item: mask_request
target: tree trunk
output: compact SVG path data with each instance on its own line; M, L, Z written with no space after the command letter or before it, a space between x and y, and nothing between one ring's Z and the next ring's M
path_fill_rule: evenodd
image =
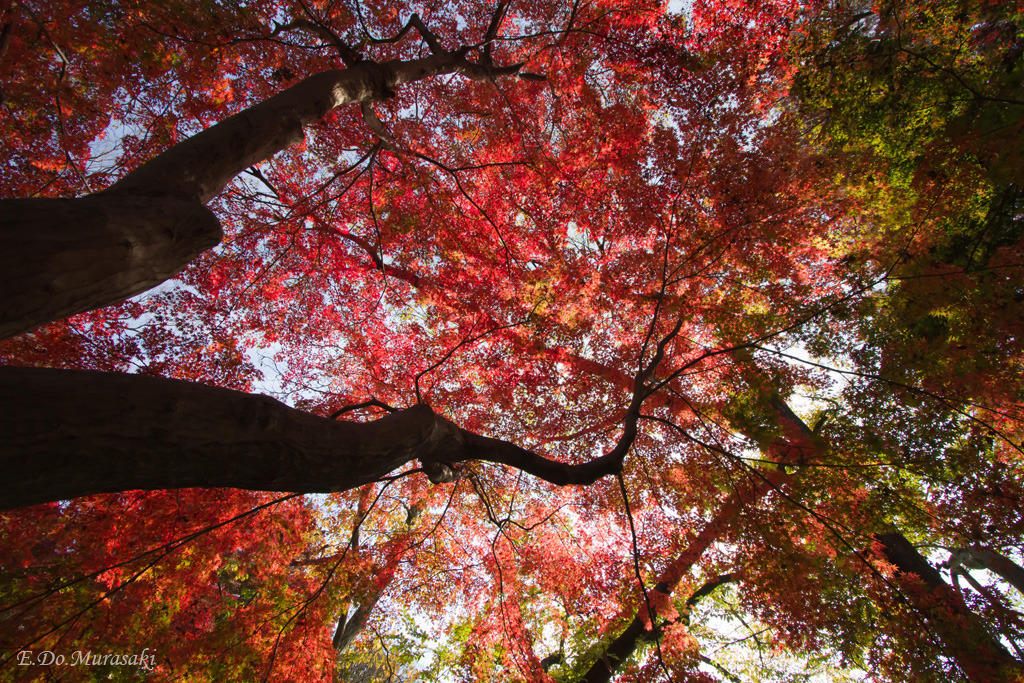
M920 593L911 593L911 601L918 600L914 607L928 616L929 621L942 640L950 656L955 659L971 680L980 683L1015 680L1023 671L1016 660L995 640L991 638L977 616L959 599L937 571L923 558L902 534L894 532L874 536L881 544L888 561L897 566L902 575L914 574L920 577L931 593L923 601ZM816 457L821 446L812 432L780 398L773 397L772 404L785 433L789 435L804 434L803 458Z
M311 76L288 89L221 122L168 149L100 193L75 199L0 199L0 339L17 335L56 319L108 305L140 293L173 276L199 254L220 242L220 223L204 205L242 171L303 139L303 127L343 104L378 100L393 96L393 86L455 71L479 78L479 70L457 53L446 52L415 60L377 63L368 60L348 69L328 71Z
M326 492L350 489L375 480L414 459L430 458L434 448L444 448L445 436L429 407L418 405L369 423L339 422L295 410L271 398L182 381L114 373L7 367L0 370L0 461L4 474L0 483L0 508L5 509L99 493L139 489L151 490L190 487L229 487L265 491Z
M637 615L629 624L608 646L597 661L584 673L577 683L608 683L624 662L632 656L640 644L645 641L653 641L659 635L650 629L641 617ZM687 602L687 608L691 609L703 598L725 583L735 580L737 574L732 573L721 575L707 582L690 596ZM674 587L662 581L653 590L669 597ZM685 615L687 625L689 622L689 613ZM710 659L706 661L716 666Z
M968 569L986 569L997 574L1024 596L1024 569L1009 558L990 548L979 546L974 546L970 548L960 550L953 554L953 558Z
M407 542L411 536L418 516L417 508L414 504L408 514L405 527L395 539L393 549L384 565L374 572L370 590L358 603L351 616L348 615L349 606L345 607L341 614L332 639L332 646L339 655L350 647L364 627L368 617L392 581L398 569L399 564L411 547ZM364 495L360 500L360 508L349 546L354 549L358 548L359 527L369 510L369 504L363 510L363 501L369 502L368 496Z
M891 532L875 536L889 562L896 566L901 576L916 575L924 585L924 591L909 587L907 593L911 603L927 620L944 644L948 653L973 682L984 683L1019 680L1024 669L997 640L991 637L978 617L958 597L942 578L940 573L925 560L901 533Z
M332 646L339 654L344 652L349 648L363 628L370 612L376 604L383 590L381 589L364 604L359 605L351 616L343 615L332 638Z
M0 200L0 337L4 338L28 331L55 319L108 305L142 292L170 278L195 257L220 242L222 228L212 212L198 202L167 196L141 196L136 194L112 192L75 199L22 199Z
M658 583L648 594L652 601L667 601L671 594L696 563L713 544L721 540L731 526L748 506L753 505L769 492L792 480L792 475L787 475L778 470L771 470L763 473L765 477L756 480L726 498L715 515L690 542L686 548L661 572ZM646 624L653 623L654 615L646 615L646 605L641 605L640 613L636 614L585 672L577 679L575 683L608 683L622 665L635 651L637 646L647 637L652 637ZM621 628L621 620L612 621L613 628Z
M0 510L106 492L203 487L308 493L341 491L367 484L417 458L433 481L450 481L458 477L457 462L483 460L513 467L557 485L586 485L620 469L623 440L609 453L580 464L559 463L505 441L466 431L424 405L416 405L371 423L339 422L296 410L270 398L189 382L140 375L40 368L0 367L0 467L5 474L0 485ZM430 474L438 470L454 476L437 479Z
M600 656L582 676L578 679L577 683L608 683L626 660L631 657L639 643L645 639L653 637L640 617L634 617L623 631L616 636Z

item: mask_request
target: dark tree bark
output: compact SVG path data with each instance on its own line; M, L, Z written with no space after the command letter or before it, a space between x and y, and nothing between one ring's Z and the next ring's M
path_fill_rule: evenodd
M0 508L10 508L104 492L192 487L230 487L255 490L328 493L369 483L415 458L430 458L433 448L443 448L444 434L437 430L433 411L418 405L370 423L337 422L292 409L270 398L181 381L125 374L10 367L0 369L0 459L4 472L0 489Z
M562 464L504 441L465 431L424 405L416 405L370 423L340 422L296 410L270 398L189 382L138 375L38 368L0 367L0 467L4 473L0 486L0 510L100 493L192 487L227 487L256 490L310 493L346 490L370 483L413 460L420 460L427 470L455 471L460 461L481 460L509 465L558 485L587 484L621 468L621 459L633 441L629 429L608 454L581 464Z
M371 590L357 602L351 616L349 614L350 606L346 605L340 616L339 621L332 638L332 646L338 654L343 653L350 647L364 627L368 617L394 578L399 563L412 546L405 542L409 540L419 514L418 508L414 505L408 512L405 528L398 533L403 545L401 550L396 548L388 558L383 567L376 571ZM349 547L354 549L359 547L359 528L368 511L368 506L366 510L361 509L352 533ZM365 498L360 500L360 509L363 502Z
M752 480L746 488L738 490L724 500L718 512L675 560L663 571L651 593L669 596L707 549L724 535L746 506L754 503L772 490L780 487L793 478L785 472L785 466L799 463L821 451L821 446L813 438L812 432L779 397L775 396L770 400L782 428L783 436L765 447L778 458L779 467L773 470L752 472ZM608 683L622 665L643 641L654 637L640 614L635 614L623 629L621 620L612 625L621 630L585 672L577 679L578 683ZM707 583L692 595L688 604L690 606L722 584L735 579L734 574L725 574ZM626 378L604 368L602 375L609 376L621 383Z
M108 305L142 292L174 276L189 261L220 242L221 226L211 211L198 202L166 195L145 196L133 193L112 192L75 199L0 199L0 339L34 329L52 320Z
M918 577L923 585L924 591L908 586L907 593L912 604L927 620L945 646L946 650L973 682L986 683L1020 680L1024 667L994 638L990 635L981 621L959 598L937 570L927 562L900 532L892 532L875 535L887 560L898 568L899 575L904 581L913 576Z
M579 679L577 683L608 683L622 665L633 653L640 642L646 639L652 639L653 635L646 627L644 623L639 617L635 617L627 626L608 646L601 655Z
M340 105L385 99L393 95L393 87L430 77L457 72L477 80L517 72L519 67L487 67L468 62L461 51L439 51L421 59L378 63L367 60L343 70L333 70L313 75L273 97L232 116L161 153L101 193L75 199L0 199L0 338L15 336L53 320L114 303L142 292L173 276L196 256L220 242L221 224L204 205L239 173L303 139L303 128Z

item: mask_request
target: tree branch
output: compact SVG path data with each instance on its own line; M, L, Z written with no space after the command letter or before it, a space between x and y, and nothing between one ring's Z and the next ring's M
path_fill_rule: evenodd
M927 561L901 533L896 531L874 535L885 557L898 571L904 581L919 581L925 586L926 591L910 590L915 609L923 614L943 640L951 655L972 681L1011 681L1024 670L1020 662L1013 658L997 639L988 633L984 623L961 601L935 568Z
M492 54L493 42L502 23L507 13L508 3L504 0L500 0L493 13L491 20L485 32L483 39L483 51L481 61L483 65L493 65Z
M286 24L277 26L271 35L276 36L285 31L299 30L316 35L335 47L344 64L348 67L352 67L363 61L363 56L352 48L327 26L317 20L296 19Z
M355 404L345 406L333 412L327 419L334 420L348 412L368 407L378 407L383 409L390 413L398 412L399 410L374 398L369 399L369 400Z

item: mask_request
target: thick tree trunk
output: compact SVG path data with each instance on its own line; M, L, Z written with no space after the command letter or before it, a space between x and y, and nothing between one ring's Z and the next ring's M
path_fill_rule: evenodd
M0 338L9 337L35 328L57 318L108 305L140 293L169 279L196 256L220 242L221 230L219 222L207 208L198 202L167 196L147 196L115 192L74 199L22 199L0 200Z
M464 61L452 52L408 61L391 61L381 64L367 60L347 69L322 72L306 78L290 88L223 121L172 147L115 183L110 189L143 193L157 192L192 198L205 204L215 196L239 173L303 139L303 127L320 119L333 109L342 105L386 99L394 95L392 88L426 78L456 72L464 67Z
M973 681L981 683L1016 680L1024 671L1017 662L998 641L990 637L980 620L963 604L937 571L923 558L902 534L895 532L876 535L888 560L897 567L902 575L918 575L931 592L926 596L912 592L912 599L919 600L914 606L925 613L950 654ZM772 404L784 432L791 438L802 433L804 446L799 454L801 461L819 458L823 451L812 431L792 411L786 403L777 397L773 397Z
M433 76L460 71L477 78L478 74L458 53L443 53L419 59L378 64L368 60L353 67L316 74L269 99L232 116L165 151L99 194L73 199L0 199L0 339L20 334L53 320L114 303L146 290L173 276L196 256L220 242L220 223L204 205L240 172L303 139L303 127L343 104L383 99L393 95L392 87Z
M139 375L39 368L0 367L0 510L106 492L202 487L227 487L256 490L310 493L346 490L367 484L417 458L428 473L440 471L454 476L433 481L449 481L457 477L456 463L468 460L484 460L513 467L558 485L587 484L618 470L622 441L608 454L580 464L559 463L507 442L466 431L420 404L371 423L338 422L296 410L270 398L195 383Z
M915 574L924 585L925 591L908 588L907 593L912 604L925 618L943 642L949 654L973 682L984 683L1019 680L1024 673L1024 667L995 639L989 634L979 619L959 598L943 579L940 573L925 560L901 533L891 532L875 536L889 562L896 566L902 578Z
M337 422L292 409L273 399L182 381L112 373L0 367L0 463L4 475L0 481L0 508L6 509L98 493L138 489L167 489L187 487L229 487L256 490L300 492L329 492L349 489L370 482L414 459L430 458L434 449L444 449L445 434L430 408L418 405L370 423Z

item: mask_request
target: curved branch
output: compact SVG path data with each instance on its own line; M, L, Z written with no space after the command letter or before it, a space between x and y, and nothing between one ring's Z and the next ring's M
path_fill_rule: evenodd
M327 26L315 20L297 19L283 25L278 25L271 35L276 36L285 31L296 30L301 30L316 35L335 47L344 64L349 67L354 66L363 60L363 56L352 48Z
M333 412L327 419L334 420L348 412L368 407L377 407L385 410L390 413L394 413L399 410L374 398L369 399L369 400L355 404L345 406Z

